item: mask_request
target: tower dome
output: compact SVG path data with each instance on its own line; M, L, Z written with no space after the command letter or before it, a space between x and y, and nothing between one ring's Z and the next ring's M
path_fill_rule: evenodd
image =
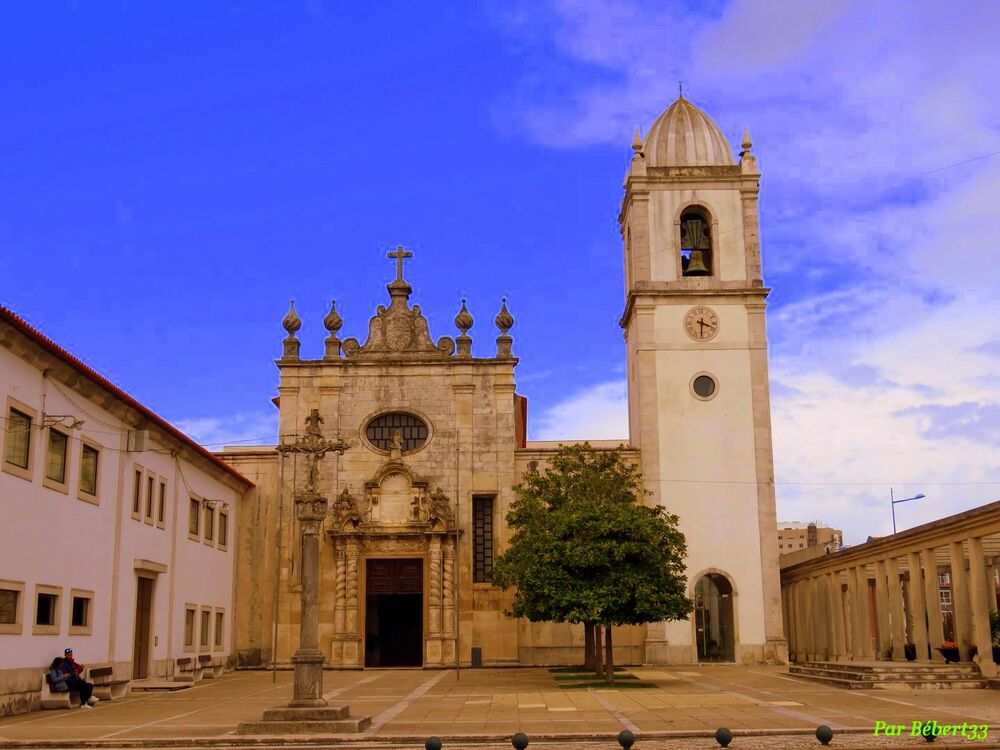
M647 134L643 148L647 165L655 167L680 166L734 166L733 152L729 143L719 128L707 114L681 96L658 118Z

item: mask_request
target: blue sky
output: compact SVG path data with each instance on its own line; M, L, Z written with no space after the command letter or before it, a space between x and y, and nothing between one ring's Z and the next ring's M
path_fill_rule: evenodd
M766 282L772 287L769 321L779 515L790 520L819 518L845 528L849 540L888 530L888 489L929 495L900 512L901 527L1000 498L1000 262L1000 105L994 93L1000 70L993 33L1000 24L1000 4L755 0L703 3L554 2L355 5L316 1L297 3L70 3L6 7L0 65L5 114L1 121L0 300L204 443L274 437L275 367L289 297L298 300L304 356L320 356L328 300L337 298L346 336L361 336L394 268L384 253L401 242L416 254L406 271L435 336L452 335L460 297L469 298L475 353L491 354L500 296L509 296L520 391L529 397L534 438L624 437L621 249L616 219L633 126L647 128L676 95L677 80L733 141L749 126L764 175L761 204Z

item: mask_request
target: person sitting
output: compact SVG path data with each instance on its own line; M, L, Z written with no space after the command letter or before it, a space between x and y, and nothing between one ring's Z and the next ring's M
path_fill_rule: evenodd
M82 708L90 708L100 700L93 696L93 685L81 679L72 662L69 665L63 657L56 657L51 664L47 679L53 692L62 693L74 691L79 693Z

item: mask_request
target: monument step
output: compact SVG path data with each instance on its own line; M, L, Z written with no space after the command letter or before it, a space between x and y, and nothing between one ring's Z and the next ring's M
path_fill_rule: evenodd
M350 712L348 706L328 706L326 707L304 708L293 708L287 707L264 710L263 721L337 721L349 718Z
M370 726L372 717L361 717L330 721L311 721L305 720L283 721L267 721L245 722L240 724L237 729L237 735L284 735L307 734L334 734L357 733L362 732Z

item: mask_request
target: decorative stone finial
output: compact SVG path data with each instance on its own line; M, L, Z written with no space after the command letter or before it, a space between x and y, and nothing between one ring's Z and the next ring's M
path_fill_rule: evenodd
M507 359L512 357L511 349L512 339L508 334L509 330L514 324L514 320L506 306L506 297L502 297L502 308L494 320L497 327L501 331L501 335L497 337L497 358Z
M300 343L296 337L296 333L301 327L301 320L294 308L294 299L290 300L290 309L282 321L282 325L288 334L283 341L283 359L288 360L295 360L299 359L299 353Z
M506 336L510 328L512 328L514 324L514 320L506 306L506 297L502 297L502 306L500 311L495 318L495 323L498 329L500 329L502 335Z
M758 173L757 164L755 155L751 152L752 142L748 127L743 130L739 163L741 174L754 174Z
M328 330L329 335L325 341L326 349L324 359L338 359L341 355L341 343L337 335L343 324L343 320L335 306L335 300L331 300L331 309L324 319L324 327Z
M457 350L457 356L464 357L471 356L471 338L468 333L474 323L474 319L466 308L466 298L461 299L461 308L454 321L456 326L460 331L460 335L456 338Z
M335 300L331 300L331 308L324 320L324 326L332 336L336 336L343 324L343 320L336 309L335 304L336 304Z
M461 308L454 321L456 326L464 336L470 330L474 323L474 319L468 311L466 305L466 299L462 297L461 304Z
M289 335L289 337L294 339L296 333L301 327L301 320L294 307L294 298L290 302L290 309L282 321L282 325Z
M634 135L633 139L632 148L636 155L642 157L642 141L640 135L640 129L638 125L636 125L634 131Z

